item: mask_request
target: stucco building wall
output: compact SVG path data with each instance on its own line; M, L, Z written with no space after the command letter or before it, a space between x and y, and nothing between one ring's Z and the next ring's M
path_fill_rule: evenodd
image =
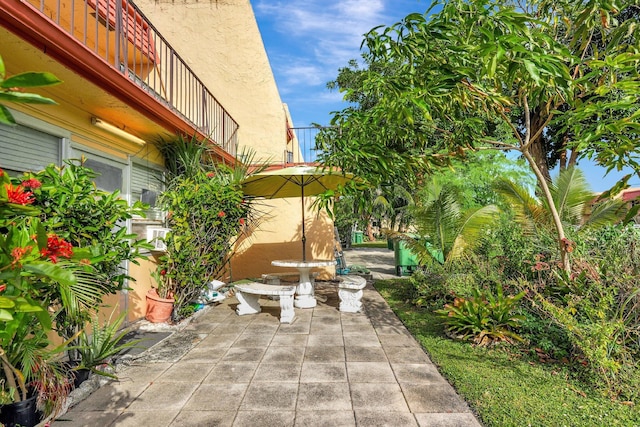
M170 0L140 0L135 2L153 24L167 39L225 108L239 124L239 153L245 147L252 147L258 159L281 162L286 148L286 118L284 109L250 2L246 0L197 1L193 0L174 1Z
M195 0L139 0L135 2L153 24L169 41L198 76L239 124L239 154L245 148L250 148L255 154L255 162L282 163L286 150L294 150L291 145L287 146L286 124L288 112L280 97L251 4L248 0L199 1ZM299 197L290 199L265 201L259 207L260 226L238 246L236 254L232 259L231 270L225 279L259 278L262 273L279 271L269 263L275 259L301 258L301 206ZM333 259L333 224L326 214L307 210L307 252L309 258ZM324 278L333 276L335 268L322 269ZM313 203L309 198L307 205Z

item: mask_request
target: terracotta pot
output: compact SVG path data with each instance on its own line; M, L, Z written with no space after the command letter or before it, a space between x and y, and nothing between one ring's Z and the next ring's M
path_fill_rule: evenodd
M146 319L151 322L156 323L164 323L169 321L173 310L174 302L174 298L163 298L159 297L155 288L152 288L146 295L147 308L146 309Z

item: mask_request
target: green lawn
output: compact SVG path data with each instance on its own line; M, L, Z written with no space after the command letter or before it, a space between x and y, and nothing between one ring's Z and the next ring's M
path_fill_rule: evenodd
M441 372L474 409L483 425L500 427L517 426L581 426L640 426L640 409L602 398L583 386L568 379L561 370L549 365L531 364L504 350L479 348L444 337L441 326L430 312L405 302L407 280L376 281L375 286L414 336L419 341Z
M369 241L361 243L356 243L351 245L351 247L356 248L387 248L387 241L385 240L383 241Z

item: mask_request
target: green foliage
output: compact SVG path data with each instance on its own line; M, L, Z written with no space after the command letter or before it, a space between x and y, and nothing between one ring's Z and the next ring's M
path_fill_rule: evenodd
M252 222L251 201L244 198L240 184L248 169L240 164L234 168L207 161L207 150L204 144L194 139L190 141L177 137L174 141L166 141L159 146L166 156L165 161L175 173L170 174L165 190L159 198L159 204L167 213L167 225L171 230L164 240L167 247L166 253L159 258L155 274L159 295L163 298L175 298L173 317L175 321L190 314L190 303L199 298L210 281L223 278L236 241Z
M192 177L178 177L174 179L160 197L160 204L168 213L167 223L171 230L165 239L168 253L160 258L159 269L163 272L163 283L159 284L159 293L163 298L173 294L176 303L175 310L180 317L181 309L197 298L208 283L212 280L221 278L226 268L235 239L240 233L249 214L249 203L244 200L240 188L227 185L218 175L208 176L204 171Z
M452 303L455 297L459 296L464 298L472 296L473 291L477 286L476 281L472 274L458 273L453 273L450 268L446 268L437 263L432 263L431 265L419 269L412 274L409 280L412 286L412 292L411 299L412 303L419 307L428 307L436 309L441 309L446 303Z
M151 248L145 240L127 232L127 221L135 215L144 216L145 206L137 201L132 208L125 199L121 198L118 191L110 193L96 189L94 182L97 173L82 165L82 161L68 160L63 168L51 164L38 173L25 175L24 179L37 179L42 185L32 191L36 197L33 206L40 209L39 216L45 228L63 238L77 248L81 248L84 255L82 262L91 266L90 274L79 273L83 278L80 286L76 286L72 293L50 289L48 297L53 301L67 301L56 313L55 328L62 337L69 338L84 327L85 323L90 320L90 313L100 305L103 297L124 289L127 280L135 280L124 271L125 261L137 264L139 258L143 258L140 251ZM71 312L64 307L75 307Z
M123 312L116 319L112 321L113 311L109 318L102 325L97 316L92 317L90 324L92 332L88 333L86 329L82 331L79 337L77 350L80 357L80 363L76 369L88 369L97 374L114 378L118 378L114 375L109 373L102 369L97 369L98 366L109 363L111 358L119 354L125 350L136 346L142 340L135 340L123 342L123 340L129 331L126 329L120 329L126 317L127 313Z
M513 353L514 348L470 346L467 342L444 339L441 322L429 311L408 304L406 296L409 284L407 280L391 280L387 281L377 281L374 285L425 350L438 369L472 408L483 425L489 427L517 427L525 425L533 425L541 427L553 427L562 425L591 427L610 426L631 426L640 424L640 410L637 405L623 405L594 393L590 387L570 375L560 366L535 363L528 359L519 357Z
M503 295L502 286L498 285L496 296L489 291L474 289L470 298L456 297L453 304L447 304L443 309L435 310L437 314L447 326L448 330L456 336L462 339L470 339L478 345L488 345L502 341L512 342L521 339L514 331L523 319L521 315L511 313L518 307L519 301L525 296L524 292L514 295Z
M432 182L422 188L417 196L416 203L412 210L415 221L415 227L418 233L422 238L415 240L411 234L393 233L387 234L393 239L402 240L423 265L433 259L439 262L449 262L462 256L466 250L473 248L480 243L487 229L496 217L498 212L497 207L492 205L474 208L463 211L459 199L459 195L453 187L446 185L440 185L436 182Z
M147 244L126 233L125 221L141 211L140 206L131 208L118 195L97 191L92 181L96 174L76 162L70 162L62 169L52 165L37 174L29 173L20 178L11 178L0 170L0 309L0 350L3 368L0 380L4 386L3 395L14 400L26 399L27 384L35 385L38 392L38 404L48 414L61 408L69 391L65 379L53 358L76 347L71 345L80 333L90 315L100 304L104 295L121 290L127 276L120 266L123 261L133 261ZM52 350L49 336L52 326L66 341Z
M56 293L70 295L81 282L76 274L89 269L78 260L84 256L82 250L75 249L69 243L55 235L47 234L44 226L38 217L39 211L31 206L37 197L32 191L40 185L37 180L21 182L0 170L0 278L0 384L2 388L0 393L6 401L18 401L27 399L27 384L37 384L40 404L50 410L57 409L69 390L59 386L61 381L50 381L53 371L47 368L49 359L64 349L67 343L53 350L47 348L51 343L48 336L52 326L52 319L48 310L51 306L64 306L70 310L74 308L65 305L68 301L51 297Z
M577 249L579 258L570 277L563 272L557 273L557 282L538 289L535 301L546 314L563 330L573 347L572 352L576 357L584 361L583 375L609 396L625 400L638 400L638 362L640 355L640 282L638 274L640 270L639 255L640 232L632 227L611 227L588 233L589 244L579 243ZM589 258L583 257L586 249Z
M45 104L57 104L54 100L39 95L34 93L24 92L23 89L55 85L61 83L59 79L50 73L46 72L27 72L8 77L6 75L5 66L2 57L0 57L0 101L7 102ZM0 123L11 125L15 124L15 120L6 106L0 103Z
M498 205L501 201L493 185L497 179L508 179L513 182L517 182L524 188L534 189L535 185L535 179L522 160L511 160L502 152L491 150L468 152L464 158L457 158L452 160L451 168L434 171L433 178L439 182L455 188L460 197L460 201L464 209L476 208L489 205Z
M145 239L140 239L136 235L127 233L126 222L135 216L144 217L146 206L137 200L131 207L118 191L108 192L98 190L93 182L98 174L83 165L83 160L67 160L65 166L61 167L50 165L40 172L34 175L43 185L34 192L39 196L34 206L40 207L42 220L48 228L69 241L75 246L89 249L92 259L92 265L103 281L108 293L113 293L123 289L126 280L135 280L123 270L123 262L138 264L137 259L141 258L141 251L150 249Z

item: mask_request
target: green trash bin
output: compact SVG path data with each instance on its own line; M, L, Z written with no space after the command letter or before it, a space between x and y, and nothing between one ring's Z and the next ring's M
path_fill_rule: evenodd
M387 241L387 249L392 250L394 250L394 241L392 239L388 238Z
M352 234L352 244L364 243L363 242L363 234L365 234L361 231L354 231Z
M401 241L394 241L394 255L396 272L397 276L410 275L417 269L418 263L416 257L407 247L405 242Z

